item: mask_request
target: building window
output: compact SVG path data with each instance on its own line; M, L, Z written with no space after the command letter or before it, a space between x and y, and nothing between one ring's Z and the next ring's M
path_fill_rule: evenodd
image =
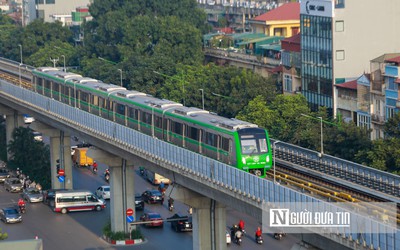
M285 74L284 75L284 91L291 92L292 92L292 79L291 75Z
M345 51L343 50L337 50L336 53L336 60L338 61L345 60Z
M370 120L371 120L369 115L359 114L358 115L358 127L364 128L366 129L370 129Z
M336 32L343 32L344 30L344 21L336 21L335 24L335 28Z
M394 117L395 113L395 109L391 107L386 107L386 121L391 118Z
M335 0L335 8L344 8L345 6L345 0Z
M46 4L55 4L55 0L46 0Z

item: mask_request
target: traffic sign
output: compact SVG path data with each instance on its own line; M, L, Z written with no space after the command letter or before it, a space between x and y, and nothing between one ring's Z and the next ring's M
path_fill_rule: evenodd
M58 172L59 177L60 176L64 176L65 174L65 170L64 169L60 169Z
M126 210L126 215L128 216L132 216L134 212L133 209L129 208Z
M61 183L64 182L65 178L65 176L58 176L59 183L60 181Z
M127 216L126 221L127 219L127 223L132 223L134 221L134 217L132 216Z

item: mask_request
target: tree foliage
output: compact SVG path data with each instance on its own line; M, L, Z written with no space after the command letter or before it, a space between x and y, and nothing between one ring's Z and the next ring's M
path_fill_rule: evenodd
M388 120L385 124L384 131L385 129L385 134L387 137L391 137L400 139L400 112L397 112L392 118L388 119Z
M12 134L12 138L8 145L8 151L12 156L8 164L9 168L16 170L16 168L20 168L26 175L30 176L30 179L36 182L41 184L44 189L50 188L51 184L50 167L50 153L49 146L41 142L35 140L31 129L22 127L19 127L14 130Z

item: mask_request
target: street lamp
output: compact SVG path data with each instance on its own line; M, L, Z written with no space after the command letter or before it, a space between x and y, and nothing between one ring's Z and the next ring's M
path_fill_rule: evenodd
M204 104L204 89L200 89L198 90L202 92L202 109L204 110L205 109Z
M61 55L62 58L63 56L63 62L64 64L63 71L66 72L66 64L65 55Z
M123 72L122 74L122 69L117 69L120 73L120 84L121 88L123 85L122 81L123 75L122 76Z
M322 117L315 117L303 114L300 115L313 119L319 119L320 121L320 140L321 148L320 150L319 157L322 157L324 153L323 150L323 121Z
M275 184L276 182L276 144L280 142L281 141L274 141L273 144L273 178Z
M23 64L22 48L22 45L20 44L17 45L20 47L20 64Z

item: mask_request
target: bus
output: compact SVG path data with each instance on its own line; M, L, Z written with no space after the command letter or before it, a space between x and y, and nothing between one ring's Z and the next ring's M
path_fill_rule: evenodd
M91 211L93 210L100 211L106 207L106 202L103 200L98 198L96 195L89 191L85 190L66 190L62 191L57 191L55 195L54 212L60 212L65 215L67 212L80 211Z

